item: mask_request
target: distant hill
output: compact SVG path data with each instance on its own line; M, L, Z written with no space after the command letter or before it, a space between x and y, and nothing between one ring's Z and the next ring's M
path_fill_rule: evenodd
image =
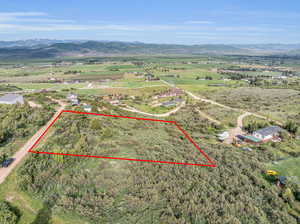
M299 49L289 51L287 54L289 55L296 56L300 56L300 46Z
M95 56L119 54L201 54L205 53L214 54L242 54L250 51L233 46L225 45L186 45L164 44L149 44L137 42L121 42L97 41L75 42L59 42L51 44L46 41L42 41L41 45L30 45L30 41L24 46L19 46L0 48L0 58L44 58L66 56Z
M81 41L64 40L60 40L42 39L30 39L26 40L8 41L0 41L0 48L4 48L21 47L30 47L34 48L44 46L48 46L57 43L64 43L75 42L79 42Z
M238 48L251 50L256 51L266 52L279 53L286 52L297 49L300 49L300 44L284 44L277 43L273 44L241 44L231 45Z
M140 54L212 54L225 55L232 54L237 55L254 54L274 54L295 55L299 55L300 44L247 44L233 45L215 44L193 45L163 44L152 44L137 42L100 41L61 40L35 39L34 40L14 41L0 41L0 59L47 58L69 56L94 56L117 55Z

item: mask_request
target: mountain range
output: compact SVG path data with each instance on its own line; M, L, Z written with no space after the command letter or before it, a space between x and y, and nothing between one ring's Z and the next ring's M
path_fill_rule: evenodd
M94 56L140 54L226 54L284 54L299 55L300 44L246 44L242 45L232 44L233 45L215 44L189 45L169 44L152 44L137 42L102 41L61 40L35 39L33 40L7 41L0 41L0 58L4 59L43 58L47 58L67 56Z

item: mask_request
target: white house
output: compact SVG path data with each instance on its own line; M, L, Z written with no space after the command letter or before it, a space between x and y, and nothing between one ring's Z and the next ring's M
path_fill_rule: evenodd
M80 104L78 97L76 94L71 93L69 94L68 94L67 98L71 103L73 106L76 106Z
M79 97L75 94L71 93L69 93L67 97L68 100L73 100L78 98Z
M88 105L84 105L83 108L86 112L91 112L92 110L92 106Z
M229 132L225 131L225 132L218 134L217 136L220 141L223 141L229 137Z
M15 104L17 103L24 104L24 100L22 95L14 94L7 94L1 97L0 98L0 104Z
M278 126L268 126L270 127L263 128L258 130L254 132L253 131L253 136L256 138L260 139L262 141L266 141L270 140L279 135L279 131L280 133L283 129Z

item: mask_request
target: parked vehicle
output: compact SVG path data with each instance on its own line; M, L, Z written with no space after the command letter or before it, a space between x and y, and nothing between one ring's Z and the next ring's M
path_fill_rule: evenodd
M243 147L242 149L243 151L247 151L251 152L252 150L252 148L247 147Z
M11 163L14 163L12 162L16 159L12 158L11 158L4 160L2 163L2 167L6 167L4 168L8 167Z

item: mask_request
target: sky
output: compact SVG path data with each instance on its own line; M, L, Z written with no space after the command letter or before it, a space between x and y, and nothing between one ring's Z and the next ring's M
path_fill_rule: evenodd
M137 41L149 43L194 44L246 44L269 43L300 43L300 0L204 0L118 0L103 1L99 0L0 0L0 40L47 39L72 40L99 40L122 41Z

